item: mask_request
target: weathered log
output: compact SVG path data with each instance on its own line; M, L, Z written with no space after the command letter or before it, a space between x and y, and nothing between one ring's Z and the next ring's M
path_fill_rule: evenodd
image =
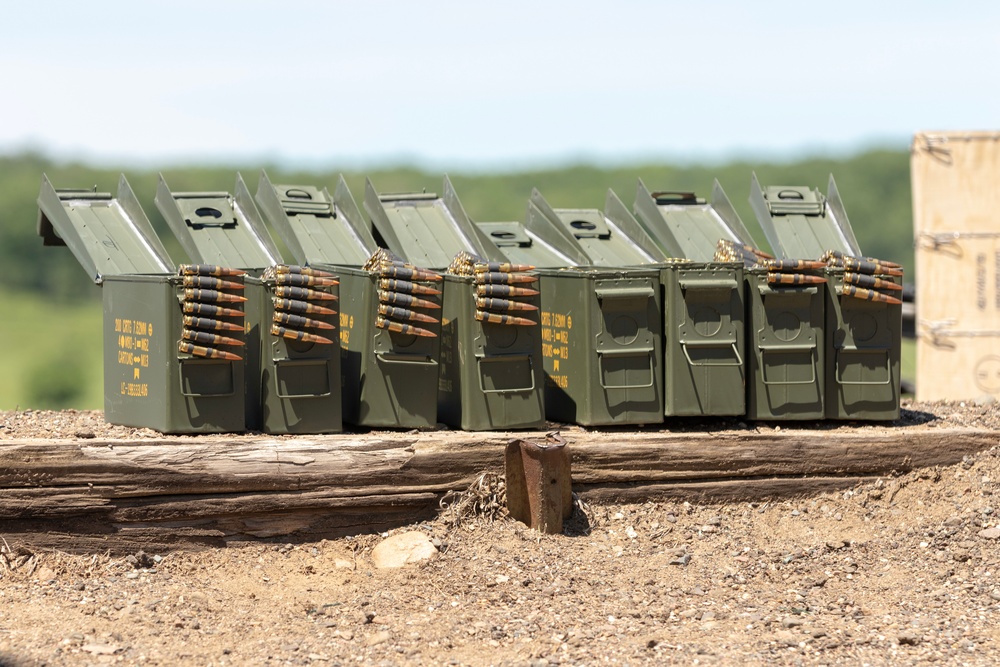
M142 441L94 440L2 440L0 451L0 535L74 551L92 549L95 543L117 551L143 545L199 545L277 537L292 542L381 530L432 516L443 493L465 489L483 470L502 470L504 446L515 436L498 433L432 432L417 434L386 434L301 437L191 437ZM997 433L990 430L870 427L859 429L700 432L563 430L572 455L573 489L592 502L665 498L741 499L804 494L855 485L860 479L957 462L964 456L997 444ZM517 433L517 437L542 438L542 433Z

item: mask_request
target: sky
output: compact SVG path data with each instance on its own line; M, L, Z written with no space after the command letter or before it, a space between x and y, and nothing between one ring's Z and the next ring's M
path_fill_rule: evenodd
M178 164L264 161L292 167L358 168L403 163L426 167L491 170L571 163L620 164L639 161L702 163L741 158L793 159L807 155L849 154L870 147L905 148L916 130L996 130L1000 116L1000 2L768 2L514 1L496 2L301 1L43 2L16 0L3 9L0 36L0 154L32 149L59 159L77 159L99 164L162 167Z

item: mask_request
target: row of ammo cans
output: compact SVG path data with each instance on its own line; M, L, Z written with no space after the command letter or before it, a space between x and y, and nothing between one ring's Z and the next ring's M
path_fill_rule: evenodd
M306 185L274 185L263 172L254 198L238 176L234 192L171 192L161 177L155 203L193 263L179 267L169 258L123 177L117 194L54 190L45 178L39 198L39 231L47 244L67 244L105 293L105 412L109 421L171 432L265 431L275 433L333 433L345 422L363 427L426 428L439 422L466 430L540 428L546 419L590 425L656 424L671 416L745 415L752 419L894 419L899 411L899 307L889 291L898 286L899 277L848 262L860 255L833 181L827 198L807 188L760 188L754 179L752 205L779 259L749 258L753 241L717 183L709 203L689 193L650 193L641 182L631 211L609 190L605 209L553 209L537 190L532 194L524 222L471 222L446 177L442 197L430 193L380 194L367 182L363 216L342 178L333 193ZM277 232L297 264L285 264L266 226Z

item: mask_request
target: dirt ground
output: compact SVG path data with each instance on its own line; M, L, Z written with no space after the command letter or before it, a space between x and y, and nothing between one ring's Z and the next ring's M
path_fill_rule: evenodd
M563 535L543 536L501 515L496 484L474 497L486 506L475 515L444 511L436 520L392 531L420 531L432 538L438 551L431 560L397 569L376 569L370 551L389 534L365 535L293 546L260 543L217 550L112 556L37 552L0 540L0 665L429 665L768 664L819 665L952 664L991 665L1000 663L1000 466L1000 446L953 465L874 480L850 490L788 500L711 504L674 502L578 507ZM0 413L0 439L31 437L143 437L104 425L98 413ZM998 405L905 403L903 420L934 426L972 426L1000 431Z

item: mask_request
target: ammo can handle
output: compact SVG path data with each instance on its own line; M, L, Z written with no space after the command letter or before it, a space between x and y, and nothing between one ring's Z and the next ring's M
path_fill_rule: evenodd
M423 365L437 365L437 361L426 355L410 355L395 353L376 353L376 359L381 362L392 364Z
M486 389L483 384L483 375L480 371L478 375L480 390L484 393L518 393L534 391L535 387L534 371L531 356L529 355L504 355L492 357L477 356L477 360L480 365L485 362L506 362L527 360L531 379L531 386L509 389Z
M733 366L743 366L743 360L736 345L736 341L731 340L729 341L680 341L682 349L689 365L694 366L728 367ZM731 347L735 357L735 362L711 363L693 361L688 351L688 347L702 348L723 347L727 345Z
M759 345L762 360L767 352L808 351L812 351L816 349L816 345ZM816 365L814 362L811 366L812 376L810 380L794 381L767 381L762 366L761 373L762 383L766 385L803 385L814 384L816 381Z
M329 373L327 379L327 391L323 393L299 394L286 394L282 393L278 379L278 374L275 372L275 395L282 399L315 398L331 396L329 377ZM284 359L286 360L275 360L275 365L290 366L326 366L327 360L304 359L294 360Z
M840 375L835 375L835 381L841 385L858 385L881 386L890 384L891 379L890 356L887 350L863 350L856 348L842 348L841 352L876 353L885 353L886 381L844 381ZM838 359L840 355L838 352Z
M596 349L600 361L602 355L612 357L637 356L642 353L646 354L649 361L650 380L648 384L634 385L609 385L604 383L603 376L601 380L601 386L605 389L631 389L648 388L653 386L655 381L655 373L653 356L654 348L628 348L617 350L606 350Z

